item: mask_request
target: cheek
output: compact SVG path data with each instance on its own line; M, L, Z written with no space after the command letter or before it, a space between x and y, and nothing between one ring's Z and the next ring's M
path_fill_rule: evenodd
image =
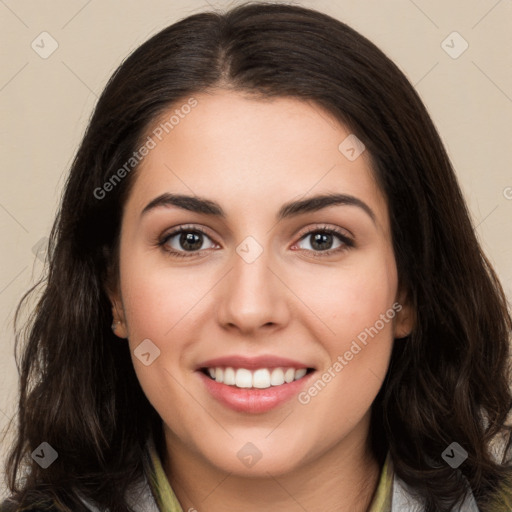
M147 337L153 337L157 340L162 340L168 337L184 317L190 314L194 307L200 301L204 291L198 272L187 271L186 267L174 269L162 262L155 263L141 255L141 257L135 257L125 260L125 264L121 271L121 276L123 303L126 314L130 339L134 340Z
M308 304L318 315L328 329L322 329L323 334L319 339L330 360L320 373L319 378L303 397L303 403L310 402L319 417L324 417L325 413L344 421L357 421L369 408L380 388L386 373L393 344L393 326L397 312L395 301L397 285L397 276L395 262L391 252L382 249L353 260L353 264L340 267L339 272L327 272L324 280L318 272L314 279L304 283L311 291L308 297Z
M394 304L397 290L397 275L395 262L392 253L384 247L361 255L355 255L345 263L339 265L339 269L324 268L297 281L300 285L298 295L307 298L306 303L324 323L330 335L325 338L333 341L328 343L337 349L342 348L347 342L374 325ZM392 331L392 322L388 321L384 326L379 321L378 326L384 336L389 336ZM388 316L395 316L392 311Z
M327 351L329 362L319 373L317 380L299 396L299 401L307 408L312 431L326 430L325 442L339 434L340 424L347 432L355 428L368 412L385 378L393 345L393 323L397 313L393 307L396 290L396 274L393 266L375 264L368 268L354 269L344 274L340 273L336 279L329 280L331 293L320 298L316 308L324 301L323 314L330 331L321 338L322 347Z
M170 408L170 404L190 402L190 397L180 384L186 377L182 367L182 357L186 350L187 338L185 329L191 326L186 322L204 293L197 284L197 275L194 279L186 269L170 269L165 263L153 261L144 254L131 253L129 257L125 257L121 269L121 288L128 329L128 341L134 368L139 382L147 398L165 421L179 425L191 416L197 415L197 421L200 421L200 412L183 408ZM140 355L142 346L149 347L144 351L150 353L150 364L146 365Z

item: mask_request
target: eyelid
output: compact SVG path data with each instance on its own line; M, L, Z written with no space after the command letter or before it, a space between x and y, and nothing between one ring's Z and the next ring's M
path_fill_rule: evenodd
M307 237L317 232L325 232L338 237L343 246L337 248L320 251L314 251L306 249L298 249L301 251L305 251L312 254L316 257L328 256L340 252L349 248L354 247L354 237L348 230L332 225L328 225L324 223L305 227L296 235L297 239L293 244L292 247ZM209 239L215 245L219 245L211 235L200 225L186 224L176 226L158 238L157 243L162 249L171 256L186 257L196 257L202 253L212 250L212 248L193 251L186 251L171 249L164 249L169 239L184 232L197 232L202 234Z
M294 247L309 236L315 233L320 232L327 233L335 237L337 237L341 244L339 247L329 249L322 251L317 251L306 249L297 249L298 251L307 253L308 257L319 258L327 258L334 255L340 255L350 249L355 247L355 243L353 235L348 235L343 231L349 231L336 226L331 226L324 224L314 226L308 226L305 230L301 230L302 233L292 247Z
M317 231L328 231L333 232L347 239L354 240L354 235L348 230L335 225L331 225L324 223L318 223L312 226L310 225L300 230L296 236L300 239L307 235Z
M202 234L206 237L211 240L214 245L219 245L214 239L206 230L206 229L199 225L184 224L176 226L167 231L162 235L158 236L156 243L158 246L163 246L167 243L169 239L174 237L184 232L197 232ZM190 254L198 253L201 251L188 251ZM187 251L180 251L178 252L186 253Z

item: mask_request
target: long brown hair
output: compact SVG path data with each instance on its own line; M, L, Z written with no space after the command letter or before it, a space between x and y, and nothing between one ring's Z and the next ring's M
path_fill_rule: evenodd
M195 14L159 32L128 57L112 76L98 102L69 174L49 245L49 266L41 297L25 331L18 330L20 389L17 438L8 459L8 482L15 502L21 505L54 500L63 510L86 511L76 492L115 512L130 510L123 495L140 474L144 443L150 432L161 437L161 421L139 386L127 345L119 343L111 331L111 307L104 288L110 267L116 263L122 208L137 171L136 167L105 194L97 193L130 158L147 135L146 130L166 109L187 97L219 86L269 97L291 97L316 102L330 112L362 140L372 158L374 174L388 201L393 243L400 283L407 291L417 314L415 330L409 337L395 342L388 374L373 405L371 434L376 455L390 451L397 475L426 500L427 511L448 511L467 491L461 475L468 481L482 510L490 510L489 499L512 472L509 461L493 459L488 444L500 434L511 434L505 422L512 405L509 368L512 321L502 288L476 238L463 197L445 149L417 93L397 67L372 43L343 23L317 11L296 6L257 3L242 5L223 14L209 13ZM30 453L44 441L58 450L59 460L44 470L30 458ZM469 453L457 472L442 460L442 452L455 441Z

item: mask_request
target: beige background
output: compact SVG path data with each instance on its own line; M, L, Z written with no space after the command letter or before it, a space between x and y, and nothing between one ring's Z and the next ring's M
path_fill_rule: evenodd
M13 354L13 318L15 306L22 295L41 273L43 265L36 256L38 243L48 235L67 171L97 98L109 77L124 57L154 33L184 16L212 8L223 8L238 2L217 1L151 0L144 1L96 0L0 0L1 65L0 72L0 141L2 160L0 168L0 228L2 240L0 275L0 428L4 428L15 409L17 375ZM294 3L318 9L346 22L374 42L390 56L406 74L423 99L448 149L472 213L479 238L494 264L508 295L512 299L512 64L512 2L508 0L459 0L455 1L395 0L380 1L362 0L306 0ZM37 37L47 31L58 44L57 50L44 60L31 46L33 40L40 53L51 48L48 36ZM445 50L459 53L465 42L452 35L442 43L455 30L470 46L455 60Z

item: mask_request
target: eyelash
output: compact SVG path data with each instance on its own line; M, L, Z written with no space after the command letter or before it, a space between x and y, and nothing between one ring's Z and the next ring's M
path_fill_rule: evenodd
M300 235L299 242L311 235L317 233L329 234L334 235L344 244L337 248L323 251L317 251L306 249L299 249L310 252L316 257L325 257L336 253L340 253L354 247L354 241L349 237L337 229L325 226L321 226L308 231ZM163 236L156 244L169 255L173 257L193 257L201 251L176 251L165 247L168 241L175 236L184 233L200 233L208 238L212 239L202 228L194 226L182 226Z

